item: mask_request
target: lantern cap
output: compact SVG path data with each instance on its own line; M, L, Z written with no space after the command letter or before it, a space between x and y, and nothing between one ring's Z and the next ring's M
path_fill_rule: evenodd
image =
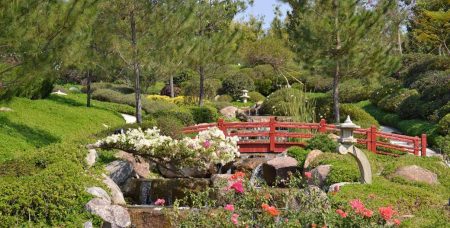
M343 121L345 122L341 124L340 123L339 128L344 129L356 129L361 127L357 125L352 122L349 115L347 115L347 117L345 121Z

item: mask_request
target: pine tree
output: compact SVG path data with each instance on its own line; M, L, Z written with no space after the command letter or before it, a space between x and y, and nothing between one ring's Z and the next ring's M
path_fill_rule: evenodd
M319 1L297 0L287 0L293 9L288 15L288 30L293 50L297 53L298 58L306 68L315 74L332 75L333 79L333 109L336 123L340 121L339 108L339 91L338 87L342 78L374 77L389 73L398 66L398 61L390 53L391 47L380 38L384 36L386 17L388 11L395 2L391 0L381 0L371 6L366 2L345 0L347 1L329 0Z

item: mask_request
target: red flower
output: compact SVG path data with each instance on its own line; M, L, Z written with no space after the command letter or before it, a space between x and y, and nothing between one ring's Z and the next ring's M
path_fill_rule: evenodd
M245 177L245 173L241 172L236 172L236 173L232 175L229 179L231 180L235 180L242 179Z
M211 146L211 142L208 140L207 140L203 143L203 147L206 149L207 149Z
M305 172L304 174L307 179L311 179L312 175L312 173L310 172Z
M353 210L358 214L363 213L363 212L365 208L364 204L358 199L353 199L355 200L350 201L350 204Z
M395 225L399 226L401 223L401 221L397 219L394 219L393 221Z
M382 218L387 221L390 220L395 212L392 208L393 207L390 206L386 207L381 207L379 208L379 212Z
M154 204L159 206L163 206L165 204L165 200L163 199L157 199Z
M371 216L372 218L373 213L374 212L370 210L366 208L365 208L362 213L364 217L370 218Z
M270 206L268 204L264 203L260 206L264 209L264 210L268 208Z
M224 210L230 211L234 211L234 206L231 204L227 204L224 208Z
M238 224L238 219L239 215L237 214L233 214L231 218L232 223L236 225Z
M340 187L341 186L337 185L335 186L334 187L334 192L339 192L340 191Z
M232 189L234 189L236 193L243 193L244 191L244 190L243 186L242 181L236 181L236 182L232 184L229 188Z
M338 214L343 218L346 218L347 217L347 213L340 209L337 209L336 212Z
M270 215L274 217L279 215L280 213L274 206L270 206L267 204L263 203L261 206L263 209L265 211L270 214Z

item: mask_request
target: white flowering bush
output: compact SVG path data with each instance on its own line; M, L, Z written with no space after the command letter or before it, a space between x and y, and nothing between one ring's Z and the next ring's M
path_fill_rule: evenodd
M178 140L160 134L160 130L155 127L151 129L144 130L140 129L131 129L124 133L112 135L100 140L96 143L99 147L109 149L119 149L148 158L159 165L166 167L176 167L178 170L187 167L195 167L201 169L206 169L212 164L225 164L235 159L239 154L237 143L239 137L226 137L222 131L215 127L209 129L201 132L194 138L186 137L180 140Z

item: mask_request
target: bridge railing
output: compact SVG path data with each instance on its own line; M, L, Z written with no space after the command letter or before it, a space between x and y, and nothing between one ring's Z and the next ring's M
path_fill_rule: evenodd
M292 146L306 146L306 140L311 138L318 133L329 133L340 134L340 131L335 124L329 124L323 119L318 123L281 122L276 121L275 117L270 117L268 122L226 122L220 118L217 123L201 124L184 128L182 133L196 133L207 129L211 127L217 127L221 130L228 136L238 136L240 139L239 144L241 153L273 152L278 153L283 151ZM426 156L426 147L427 143L426 134L422 134L421 138L390 133L380 132L375 126L365 129L356 129L354 132L358 144L365 145L367 149L375 153L392 155L397 156L398 154L392 152L392 150L417 155ZM396 140L396 144L391 142Z

